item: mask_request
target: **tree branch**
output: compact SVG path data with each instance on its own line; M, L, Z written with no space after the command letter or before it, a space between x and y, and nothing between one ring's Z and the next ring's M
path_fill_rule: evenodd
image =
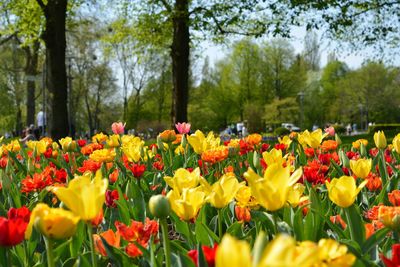
M172 10L171 6L170 6L166 0L160 0L160 1L164 6L167 10L169 12L173 11Z

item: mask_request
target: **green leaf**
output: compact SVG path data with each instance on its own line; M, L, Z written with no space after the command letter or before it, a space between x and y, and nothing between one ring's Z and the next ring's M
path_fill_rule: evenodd
M212 243L212 238L209 236L207 231L200 220L197 220L195 224L195 231L196 241L199 243L210 246Z
M207 261L206 261L205 257L204 252L200 243L198 243L197 246L198 255L197 260L197 266L200 267L208 267Z
M112 246L110 246L104 238L100 236L102 242L107 254L107 257L109 257L114 265L122 267L125 266L132 266L132 264L130 262L130 258L124 253L118 249Z
M363 253L364 254L368 253L371 249L380 244L381 241L386 238L386 236L390 231L390 229L385 227L385 228L380 229L370 236L364 243L361 247L361 249Z
M350 234L352 241L355 241L358 245L360 248L364 242L365 238L365 230L364 223L359 212L354 204L349 207L343 209L345 213L346 217L347 226L348 226Z

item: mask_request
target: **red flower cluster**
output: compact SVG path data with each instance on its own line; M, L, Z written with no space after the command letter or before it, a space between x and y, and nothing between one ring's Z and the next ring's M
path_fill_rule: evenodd
M400 265L400 243L398 244L396 244L392 245L392 258L390 259L381 254L380 256L386 267L399 267Z
M314 161L309 161L307 165L305 167L304 165L303 174L303 181L306 180L314 185L319 184L324 184L325 182L326 177L325 176L329 169L329 166L325 165L319 161L317 160L312 160Z
M89 171L93 173L94 173L101 168L102 163L98 162L95 161L91 159L88 159L83 161L83 165L82 166L78 168L78 171L81 173L85 173L83 172Z
M127 157L125 156L124 155L123 159L125 167L131 171L135 178L139 179L142 176L146 169L146 165L132 162L128 161Z
M26 178L21 181L21 193L28 193L42 190L48 186L55 184L53 183L58 183L62 184L66 182L67 172L63 169L57 169L54 167L48 166L40 173L36 173L32 176L28 175Z
M116 220L115 225L122 238L129 242L130 242L127 246L125 250L129 256L134 257L141 256L142 254L141 250L137 247L133 241L137 242L140 246L147 247L149 241L151 236L156 237L158 233L159 227L157 221L147 218L144 224L141 222L132 220L130 227L121 222L117 221Z
M24 240L25 231L29 222L30 218L30 212L27 207L23 206L23 207L16 209L17 208L12 208L8 211L7 218L4 217L0 217L0 246L6 247L10 246L14 246L20 243Z

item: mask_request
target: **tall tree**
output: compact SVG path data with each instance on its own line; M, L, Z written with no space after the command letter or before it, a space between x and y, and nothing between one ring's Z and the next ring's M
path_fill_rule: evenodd
M187 110L189 95L189 75L191 42L194 40L193 36L216 40L222 36L232 34L248 35L259 36L268 32L275 34L287 34L289 30L288 25L279 23L279 18L275 14L271 14L271 9L277 8L272 4L267 4L263 1L241 0L224 1L218 0L211 1L199 0L192 1L186 0L157 0L147 1L137 1L133 4L129 1L127 6L131 6L133 11L132 16L144 22L150 23L148 28L149 38L152 38L158 32L153 29L165 28L170 30L170 53L172 62L173 88L173 107L171 117L173 122L187 121ZM160 23L164 27L159 27Z
M69 134L69 122L67 102L68 96L68 88L65 62L66 42L66 26L67 8L68 0L51 0L46 3L42 0L36 0L42 10L45 17L45 30L42 37L46 46L46 61L48 72L48 88L52 94L51 115L51 136L57 140Z

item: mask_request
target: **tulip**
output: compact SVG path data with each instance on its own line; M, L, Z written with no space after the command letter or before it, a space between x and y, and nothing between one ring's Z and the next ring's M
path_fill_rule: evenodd
M177 130L180 134L188 134L190 131L191 125L190 123L182 122L184 123L179 123L175 124L175 126Z
M176 140L177 137L175 131L173 130L165 130L159 134L159 136L162 142L169 143L170 143Z
M101 171L98 170L93 180L91 179L90 174L87 173L82 176L77 176L69 182L68 187L50 187L50 190L75 214L80 217L85 221L90 221L98 215L105 201L105 194L108 184L108 179L101 179Z
M152 215L157 218L163 219L167 217L170 213L170 205L168 200L165 196L161 195L154 195L150 198L149 203L149 209Z
M393 206L400 206L400 190L396 189L396 190L391 191L393 192L388 193L388 197L390 202Z
M116 153L114 150L106 149L101 149L93 151L90 155L89 158L97 162L103 163L104 162L112 162L114 159L116 155Z
M245 185L243 181L240 185L238 190L235 196L235 200L236 200L238 205L243 206L256 206L257 204L257 203L251 193L251 189L250 187Z
M379 131L374 134L374 141L377 148L381 149L385 149L387 145L387 143L385 135L383 131Z
M318 148L320 145L322 141L328 134L323 134L321 129L317 129L311 133L307 130L300 134L299 135L298 139L301 145L302 144L303 146L307 145L310 147L314 148Z
M399 231L400 231L400 207L396 207L380 206L379 208L378 215L378 219L387 227L394 230Z
M204 151L212 149L220 146L220 139L219 137L215 138L213 132L211 132L205 137L203 133L199 130L198 130L193 134L189 136L188 137L188 141L189 143L193 148L196 154L202 154Z
M66 137L61 139L60 138L59 142L61 145L63 151L66 152L71 152L75 150L77 146L75 141L70 137Z
M120 137L119 135L115 134L114 135L110 135L108 141L107 139L107 144L108 146L113 148L118 147L119 147L121 142Z
M400 154L400 134L398 134L393 138L392 145L393 143L393 147L398 154Z
M31 235L33 226L38 229L40 233L49 238L54 239L63 239L71 237L75 232L80 218L73 213L69 211L59 208L50 208L47 204L39 203L33 210L31 216L25 235L26 238L29 239Z
M287 235L282 234L275 237L266 247L263 252L260 260L257 266L259 267L268 266L315 266L312 264L316 264L318 260L318 250L316 246L312 243L313 245L309 246L305 249L301 247L296 247L296 241L291 237Z
M282 155L282 150L273 148L270 152L266 151L262 153L262 156L267 166L269 166L275 163L282 165L285 161L285 157L284 159Z
M294 208L298 206L300 202L304 201L305 199L302 195L305 189L305 187L304 185L300 183L296 183L295 185L289 188L288 197L287 196L287 201L290 205L290 206L294 207Z
M256 199L259 204L265 208L270 211L274 211L278 210L284 206L287 201L288 197L289 190L300 178L302 174L302 169L300 168L295 171L291 176L290 171L291 166L284 167L283 168L281 164L275 163L268 167L264 174L264 178L259 176L250 168L244 174L244 176L247 180L251 189L252 194Z
M400 244L393 244L392 247L392 258L390 259L386 257L382 254L380 256L385 265L385 266L392 267L400 266Z
M30 216L30 212L25 206L17 209L12 208L8 211L7 218L3 217L0 217L0 247L7 247L14 246L20 243L24 240L24 235L27 228Z
M127 136L122 136L121 140L122 142L122 149L123 153L127 156L128 160L132 162L138 162L141 158L141 152L143 148L144 144L144 140L143 142L139 137L135 137L131 138Z
M117 135L124 134L125 128L126 123L123 124L122 122L114 122L113 124L112 122L111 129L112 127L112 132Z
M218 247L216 254L215 262L217 267L251 267L251 255L250 248L249 244L245 241L240 241L236 239L228 234L225 234L221 242Z
M110 229L108 230L98 235L99 234L94 234L93 236L95 247L96 252L100 253L102 256L106 257L107 255L106 249L104 247L103 240L102 242L101 237L106 241L108 245L113 246L111 247L119 248L120 244L120 235L118 231L115 233Z
M42 153L46 152L47 146L46 142L41 140L42 141L27 141L26 144L28 148L29 148L39 155L44 154Z
M238 181L233 173L229 173L224 175L216 182L211 186L208 183L205 179L201 179L201 183L204 187L206 192L208 195L208 202L216 208L220 209L228 205L233 199L238 191L240 186Z
M330 136L335 136L335 128L332 126L330 126L324 129L325 134L326 133Z
M292 142L292 139L288 136L287 135L283 136L282 138L280 137L278 137L278 141L280 144L284 144L287 147L289 147Z
M356 177L363 178L363 179L367 177L371 170L372 162L372 160L370 159L360 159L356 160L350 160L350 167L354 175L355 173Z
M355 179L349 176L343 176L339 178L335 178L330 182L326 181L325 183L328 190L328 193L330 200L340 207L345 208L350 207L354 202L356 197L361 190L368 182L367 180L363 181L357 188L356 184Z
M208 266L211 267L215 266L215 255L218 247L217 243L216 245L215 243L213 247L204 246L204 244L201 248L203 252L204 256ZM190 250L189 252L188 250L188 255L192 260L196 266L197 267L198 267L198 250Z
M184 188L181 193L175 189L171 190L167 195L171 208L182 220L188 221L194 219L205 202L206 195L204 191L203 191L201 187L197 187L195 188Z
M167 176L164 177L164 179L169 186L174 189L179 191L180 193L185 188L193 188L197 186L199 184L200 180L200 170L198 167L191 172L183 168L180 168L176 170L173 177Z
M97 134L92 137L92 142L94 143L98 143L100 144L106 142L108 140L108 136L101 132Z
M365 148L368 144L368 140L364 139L359 139L355 141L352 144L352 146L356 149L360 149L361 143Z
M318 247L319 261L323 262L327 264L327 266L337 266L348 267L353 266L354 262L356 261L356 257L352 254L348 253L348 249L346 245L343 245L332 239L321 239L318 243Z

